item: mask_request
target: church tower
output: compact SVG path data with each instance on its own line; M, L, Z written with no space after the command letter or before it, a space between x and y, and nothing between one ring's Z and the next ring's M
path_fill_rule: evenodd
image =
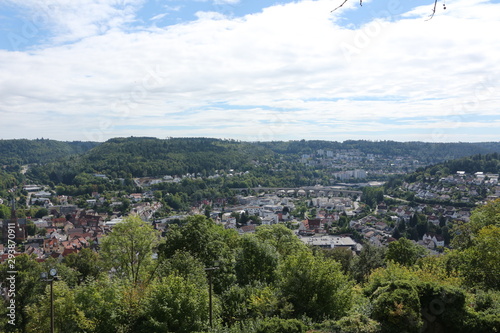
M2 234L3 244L7 244L9 239L14 240L18 243L26 240L26 219L17 219L15 195L13 196L11 204L11 215L10 219L4 219L2 226ZM15 239L9 238L9 230L14 229Z

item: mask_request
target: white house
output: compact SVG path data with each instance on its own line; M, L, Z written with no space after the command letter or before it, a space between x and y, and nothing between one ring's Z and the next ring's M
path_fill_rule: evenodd
M445 243L444 244L444 239L441 235L437 235L432 233L427 233L425 234L424 234L422 239L424 242L429 241L429 240L434 242L436 246L436 247L440 246L444 247Z

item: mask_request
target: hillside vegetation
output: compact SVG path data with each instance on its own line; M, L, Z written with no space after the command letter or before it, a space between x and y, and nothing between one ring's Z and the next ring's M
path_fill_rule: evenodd
M37 180L69 184L78 173L104 173L112 178L143 177L156 177L166 175L180 175L188 173L199 173L204 176L212 173L216 170L232 170L247 171L264 165L269 169L282 170L297 167L298 161L304 154L314 155L319 150L346 151L354 149L367 154L377 154L383 157L392 158L404 156L423 161L427 164L441 162L448 158L456 158L479 152L500 152L500 143L439 143L435 144L416 142L405 143L389 141L378 142L362 141L347 141L343 143L326 141L251 142L245 142L205 138L177 138L163 139L138 137L111 139L77 155L67 149L61 151L58 155L65 155L65 159L52 157L42 166L35 168L31 176ZM40 164L44 149L38 152L36 142L31 148L37 154L31 154L28 150L24 161L36 161ZM314 169L325 169L325 166L319 166ZM91 147L82 143L80 146Z
M14 140L0 140L0 165L19 165L37 163L46 163L60 160L72 155L81 154L98 145L100 143L94 142L82 142L78 141L72 142L65 142L53 140L41 139L32 140L22 139L18 139Z

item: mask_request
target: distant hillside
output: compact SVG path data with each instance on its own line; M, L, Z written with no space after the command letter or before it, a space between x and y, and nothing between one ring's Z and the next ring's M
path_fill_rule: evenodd
M17 139L13 140L0 140L0 165L19 165L37 163L46 163L60 160L71 155L82 154L98 145L100 143L94 142L82 142L78 141L72 142L65 142L53 140L41 139L32 140L22 139Z
M7 140L0 140L0 165L43 163L53 162L72 155L82 155L89 151L87 157L94 162L103 159L109 159L108 155L127 154L135 155L135 159L157 160L166 159L171 161L177 157L185 160L185 156L174 156L171 154L200 153L213 153L220 154L228 149L237 152L268 153L297 157L303 154L311 154L320 149L337 151L338 150L355 149L361 152L388 156L411 155L430 164L472 155L500 152L500 142L468 143L439 143L349 140L344 142L313 140L261 142L255 143L205 138L174 138L163 140L155 138L133 137L129 138L113 138L102 144L95 142L67 142L43 139L29 140L25 139ZM220 166L214 168L224 168L223 163L213 163ZM125 161L129 160L128 156Z
M3 142L2 156L25 163L44 162L52 162L35 168L31 168L28 177L36 181L72 184L75 177L81 173L103 173L112 178L155 177L166 175L179 175L190 173L213 174L215 170L236 170L240 172L259 168L261 176L270 175L266 170L281 170L284 176L291 176L290 169L294 172L297 179L310 177L305 170L309 170L306 165L299 163L300 157L304 154L314 155L320 150L337 152L348 150L355 150L367 154L374 154L394 159L402 156L420 161L421 165L429 165L479 153L500 152L500 143L436 143L383 141L379 142L365 141L347 141L343 142L325 141L306 141L246 142L208 138L177 138L161 139L145 137L113 138L104 143L70 143L47 140L15 140L13 145L14 153L9 155L7 147L8 140ZM324 177L329 177L327 166L321 166L326 172Z
M229 140L224 140L204 138L178 138L164 139L137 137L117 138L109 140L78 156L73 156L66 160L30 169L31 178L71 184L74 177L80 173L102 173L114 178L120 177L122 178L173 175L180 175L188 173L201 173L205 175L210 174L217 170L225 170L236 169L241 172L247 170L252 167L252 159L258 158L262 159L273 155L272 151L254 144Z
M210 172L221 169L225 170L234 169L241 171L246 168L250 168L252 159L274 154L269 150L254 144L236 141L205 138L173 138L169 139L143 138L133 138L118 138L112 139L96 147L80 157L82 162L88 164L96 171L107 173L129 173L135 176L156 176L168 174L183 174L187 173Z

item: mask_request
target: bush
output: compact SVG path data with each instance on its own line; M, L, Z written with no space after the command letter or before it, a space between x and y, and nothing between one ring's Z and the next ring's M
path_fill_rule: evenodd
M306 325L297 319L283 319L275 317L263 320L260 324L256 332L257 333L301 333L306 331Z
M380 323L370 318L363 314L358 313L354 313L350 315L342 318L334 323L333 328L335 329L334 332L343 333L381 333L381 328Z
M405 332L413 332L418 333L423 325L423 322L420 316L420 309L421 307L418 292L414 285L407 282L397 281L380 288L372 295L373 305L373 317L382 323L383 332L392 332L396 333Z

